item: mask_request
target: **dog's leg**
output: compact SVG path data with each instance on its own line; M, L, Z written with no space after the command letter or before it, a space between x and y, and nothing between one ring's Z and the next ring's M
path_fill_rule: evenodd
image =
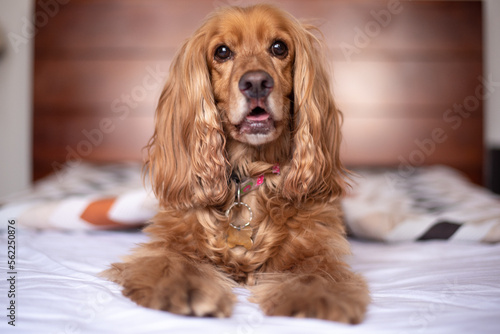
M367 285L362 277L351 272L347 268L340 266L333 277L323 272L311 273L283 273L264 275L261 281L252 289L254 294L251 300L258 303L267 315L280 316L288 316L316 318L355 324L362 321L370 299Z
M209 264L193 262L174 252L166 250L156 250L150 254L139 249L137 253L124 263L116 263L109 269L102 273L103 276L123 286L123 294L138 304L149 308L163 310L182 315L224 317L230 316L235 301L235 297L231 290L233 282ZM144 244L143 249L148 247Z

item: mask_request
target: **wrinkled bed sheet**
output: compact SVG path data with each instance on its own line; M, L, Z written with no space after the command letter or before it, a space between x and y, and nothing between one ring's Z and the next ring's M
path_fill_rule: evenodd
M216 333L220 334L239 333L476 333L500 333L500 245L438 241L385 244L352 240L353 255L348 259L354 270L363 274L368 279L373 299L363 324L353 326L318 320L264 316L257 305L247 301L248 291L243 288L234 289L239 301L231 318L223 319L185 317L139 307L121 294L119 286L98 277L98 273L125 254L137 243L146 241L146 236L139 232L90 231L84 232L38 231L18 229L16 236L16 327L9 326L6 309L8 302L7 234L2 231L0 246L1 288L0 307L3 311L0 323L0 333Z

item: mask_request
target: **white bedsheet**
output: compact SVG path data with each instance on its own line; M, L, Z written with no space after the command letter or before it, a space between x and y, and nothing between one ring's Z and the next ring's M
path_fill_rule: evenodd
M36 232L32 230L17 230L16 328L8 324L7 311L8 299L7 234L1 234L0 250L1 286L0 307L2 311L0 333L216 333L220 334L283 333L500 333L500 245L435 241L418 243L387 244L352 241L353 256L349 260L354 270L363 273L369 281L373 300L363 324L353 326L318 320L263 316L258 306L247 301L248 292L241 287L235 290L240 299L230 319L204 319L180 316L140 307L121 295L119 286L95 275L123 255L136 243L146 241L145 236L138 232Z

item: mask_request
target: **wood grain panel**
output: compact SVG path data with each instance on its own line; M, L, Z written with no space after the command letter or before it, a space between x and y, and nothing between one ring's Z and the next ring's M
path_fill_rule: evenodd
M474 182L482 183L482 169L478 167L478 161L482 161L484 155L482 138L477 136L470 136L470 134L483 133L483 122L481 118L474 118L464 119L460 126L439 119L381 118L366 118L346 118L344 124L344 139L341 152L342 159L347 166L354 168L370 166L375 167L397 167L407 171L424 165L445 164L459 169L466 173Z
M382 103L414 104L419 103L434 104L441 103L445 101L449 104L460 103L469 95L475 96L477 87L482 85L480 78L482 71L482 61L466 62L453 61L445 62L431 62L403 61L395 62L359 61L357 62L340 62L333 64L335 83L334 89L335 95L340 101L348 103L359 103L375 105Z
M441 1L437 2L427 1L413 2L403 1L388 7L389 0L353 1L309 0L306 5L302 0L276 0L271 2L298 17L314 23L319 26L330 47L338 49L341 43L356 45L357 36L365 34L370 38L366 44L361 37L359 48L368 50L381 49L383 54L389 54L391 50L400 50L413 51L422 57L422 50L447 51L450 56L465 51L467 55L473 52L481 52L482 44L478 38L481 34L481 7L474 1L465 1L458 5L454 2ZM128 50L148 49L156 56L163 49L176 50L183 40L195 30L206 15L219 6L230 4L246 5L260 2L256 1L148 0L144 1L130 0L110 1L92 0L80 1L68 2L38 33L36 47L39 54L77 50L97 49L103 52L108 51L118 56ZM467 22L468 29L463 29L463 22ZM406 58L412 54L403 54ZM420 27L426 29L414 29Z
M378 118L349 118L344 121L344 138L343 157L347 164L354 165L366 165L366 156L370 157L371 164L389 166L399 164L400 160L411 160L411 164L424 165L438 163L459 164L463 161L476 161L481 159L482 151L477 149L483 139L479 138L472 139L463 134L481 132L483 124L481 119L467 119L459 127L455 128L450 124L438 119ZM419 150L422 154L414 152Z
M455 115L460 115L459 112L464 100L466 100L469 111L462 107L463 112L466 117L460 116L463 118L478 118L482 119L483 115L483 101L478 100L477 109L475 104L471 103L469 108L469 95L465 98L461 98L456 107L451 101L441 101L438 103L427 103L423 101L412 103L394 103L390 102L386 103L381 102L377 103L346 102L337 100L339 107L343 113L345 118L361 118L365 117L374 118L408 118L412 119L419 118L434 118L438 119L451 118Z
M156 104L167 76L170 61L117 60L91 60L45 59L36 61L34 96L37 106L51 112L49 106L58 106L52 111L65 110L72 110L75 106L79 110L82 105L97 106L104 105L103 110L88 110L96 114L112 112L120 112L121 106L126 105L133 109L138 109L141 113L151 116L155 109L149 110L137 107L144 105L151 106Z
M215 8L211 1L188 0L179 1L151 0L142 1L132 0L72 0L67 5L62 6L60 12L38 33L36 46L38 52L47 52L76 49L98 49L102 51L111 51L117 56L128 49L139 49L143 48L155 50L165 48L176 49L185 38L192 33L203 18Z
M422 164L445 163L461 169L477 181L481 180L483 152L482 137L482 100L481 95L482 53L481 1L400 1L400 7L390 8L387 0L280 0L272 2L300 18L313 18L312 22L319 25L330 50L336 99L345 116L343 155L347 164L354 166L399 166L402 159L418 161L420 144L432 136L432 131L438 128L445 130L446 139L424 158ZM164 77L174 54L180 45L199 25L201 20L216 7L227 4L245 5L259 1L149 0L71 0L38 31L35 40L35 65L33 141L34 175L38 178L54 170L53 166L68 160L68 149L84 151L84 141L91 141L86 135L99 128L103 120L110 119L115 127L86 155L80 155L83 160L102 161L140 159L142 148L152 133L153 113L162 84L150 72L160 73ZM348 47L356 47L356 52L349 54Z
M352 1L343 3L339 9L334 6L324 8L323 15L326 21L324 29L326 39L331 46L338 49L343 43L358 47L361 52L353 56L351 60L358 60L363 58L384 57L393 58L397 56L407 59L428 59L450 57L475 57L482 53L482 39L481 6L475 1L465 1L459 4L455 2L438 1ZM393 2L396 6L387 6Z
M66 115L66 117L52 117L48 116L36 118L34 126L35 130L34 136L38 139L33 155L37 167L35 177L41 177L60 168L63 164L84 161L104 162L125 161L136 161L141 159L143 148L147 143L153 131L153 119L145 117L130 117L123 119L116 117L103 117L98 119L91 117Z

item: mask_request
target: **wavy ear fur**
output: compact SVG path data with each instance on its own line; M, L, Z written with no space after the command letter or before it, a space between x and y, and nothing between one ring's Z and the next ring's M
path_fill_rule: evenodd
M283 186L283 196L288 199L301 202L310 199L326 199L343 195L346 184L345 178L347 173L340 161L339 154L341 139L340 129L342 121L342 115L335 105L330 88L329 74L326 69L326 60L321 56L325 53L320 50L324 45L311 32L314 27L300 24L293 33L296 53L294 68L294 105L293 152L290 169L285 175Z
M155 131L147 146L147 157L145 168L155 193L162 207L171 207L184 209L197 206L220 205L226 197L228 168L225 153L225 138L214 100L205 54L205 36L201 29L186 42L176 56L170 68L169 77L160 98L155 117Z

